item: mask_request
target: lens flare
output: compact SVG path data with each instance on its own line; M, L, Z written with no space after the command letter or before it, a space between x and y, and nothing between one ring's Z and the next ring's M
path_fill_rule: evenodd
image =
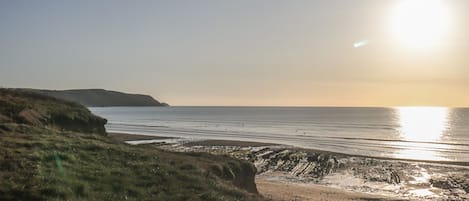
M367 40L362 40L354 42L353 46L354 48L358 48L363 47L369 44L369 41Z

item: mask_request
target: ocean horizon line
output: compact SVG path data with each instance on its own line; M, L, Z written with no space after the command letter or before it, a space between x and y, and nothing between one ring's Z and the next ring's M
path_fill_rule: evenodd
M172 105L168 107L182 107L215 108L269 108L371 108L383 108L387 109L404 108L444 108L465 109L469 109L469 106L440 106L434 105L436 106L428 105L410 105L388 106L337 106L331 105L327 106L327 105L322 106L318 105L314 106L306 106L284 105ZM154 106L104 106L107 107L156 107Z

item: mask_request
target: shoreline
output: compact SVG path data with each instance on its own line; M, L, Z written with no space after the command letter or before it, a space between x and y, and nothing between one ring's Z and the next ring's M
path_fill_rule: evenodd
M166 140L155 140L157 148L177 152L203 152L218 155L226 155L248 161L255 165L257 170L256 183L260 177L259 185L267 185L265 190L260 192L263 196L275 191L276 186L270 183L262 183L263 177L275 183L282 182L291 185L301 185L307 189L326 188L341 195L351 193L358 193L362 195L370 195L365 198L348 197L343 200L374 200L378 197L385 200L394 200L392 198L400 198L397 200L425 200L429 199L448 200L469 200L469 166L429 161L421 161L371 157L300 148L278 144L228 140L188 140L171 138ZM136 141L127 141L127 143L137 145ZM335 200L330 196L323 199ZM290 197L286 200L294 200L296 197ZM155 136L156 139L163 136ZM145 142L152 142L150 139Z
M355 154L349 154L338 152L309 148L304 148L281 144L251 141L233 140L207 139L199 139L195 140L191 139L187 139L188 142L184 144L195 146L236 146L245 147L249 146L253 147L266 146L282 146L289 147L292 149L308 152L322 153L327 154L331 154L342 157L361 157L374 159L385 160L415 163L413 162L421 163L425 163L439 165L451 165L458 166L469 167L469 162L458 161L430 160L419 160L403 158L379 157L374 156L370 156ZM144 141L174 139L184 139L186 138L172 137L159 135L147 134L137 134L118 132L107 133L111 138L123 141L125 142L130 141ZM126 140L120 140L124 138Z
M170 139L171 139L171 137L157 136L149 135L145 135L126 133L120 133L110 132L112 133L107 133L107 137L119 141L124 141L122 142L129 141L148 140Z

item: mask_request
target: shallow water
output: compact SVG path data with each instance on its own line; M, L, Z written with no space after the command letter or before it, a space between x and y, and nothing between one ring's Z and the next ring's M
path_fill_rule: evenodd
M108 108L89 108L94 113L108 119L107 130L111 132L122 132L140 134L152 134L162 136L211 139L239 140L277 143L344 153L381 157L426 160L451 161L469 161L469 109L457 108L427 107L373 108L304 107L110 107Z

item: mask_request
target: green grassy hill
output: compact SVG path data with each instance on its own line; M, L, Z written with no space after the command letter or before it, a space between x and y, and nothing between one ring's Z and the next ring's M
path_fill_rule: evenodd
M0 89L0 201L13 200L203 200L263 200L257 193L254 182L255 168L250 163L223 156L217 156L199 153L175 153L163 151L152 145L132 146L115 141L105 136L104 127L105 120L93 115L85 108L77 104L22 91Z
M62 130L66 130L80 132L85 132L105 134L104 124L107 123L105 119L92 115L88 109L79 105L80 104L41 95L36 93L19 90L5 89L0 89L0 123L11 123L26 124L39 127Z

